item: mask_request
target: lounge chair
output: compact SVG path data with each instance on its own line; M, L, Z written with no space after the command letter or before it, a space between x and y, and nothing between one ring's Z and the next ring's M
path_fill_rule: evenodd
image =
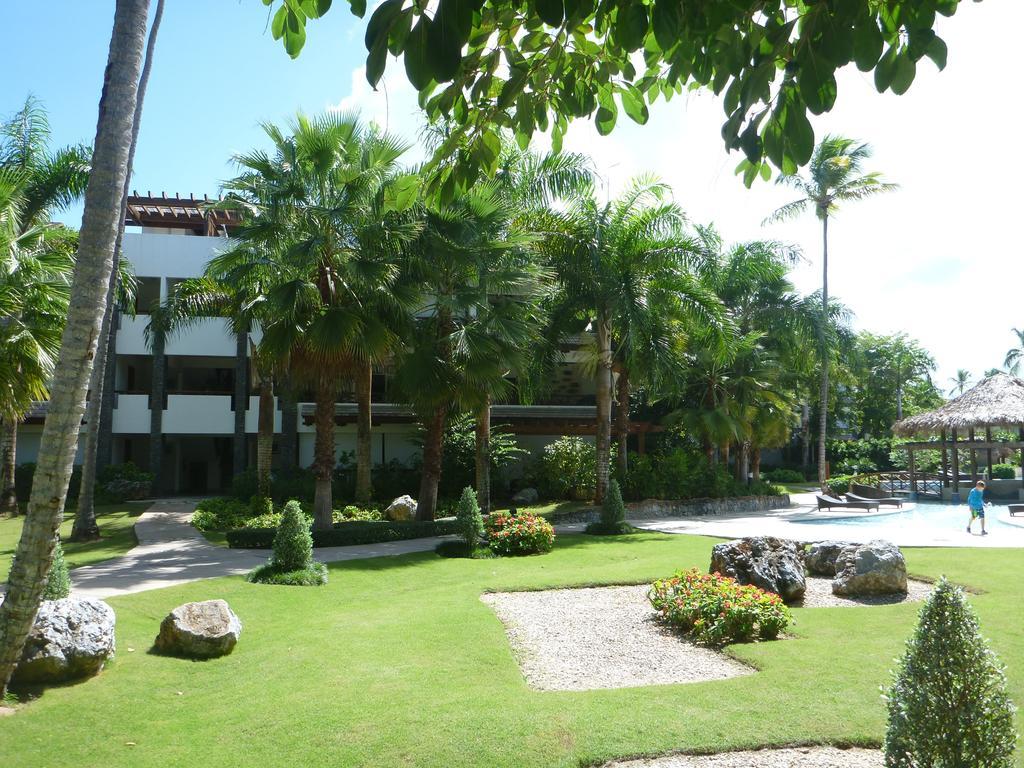
M902 508L903 499L896 497L867 497L851 492L846 492L845 497L848 501L863 502L873 502L882 505L893 505L899 508Z
M870 510L872 509L879 510L879 504L876 500L853 501L845 501L828 495L818 494L816 497L819 510L835 508L848 509L856 508Z
M1010 515L1013 516L1017 514L1024 514L1024 504L1009 504L1008 507Z

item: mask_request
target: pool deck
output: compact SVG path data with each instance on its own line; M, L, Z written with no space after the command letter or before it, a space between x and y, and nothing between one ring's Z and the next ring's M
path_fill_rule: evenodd
M900 546L945 547L1024 547L1024 518L1017 520L1000 516L998 522L990 520L989 534L983 537L976 522L973 535L966 532L967 510L965 505L963 523L954 527L925 527L911 523L895 528L890 524L830 525L819 520L886 517L897 511L912 511L918 506L909 502L900 510L887 506L878 512L861 512L850 510L818 511L814 493L791 494L792 506L764 512L668 519L629 521L637 528L668 533L682 533L732 539L755 535L766 535L802 541L817 541L831 539L850 541L888 540ZM815 525L806 525L807 521L815 521Z

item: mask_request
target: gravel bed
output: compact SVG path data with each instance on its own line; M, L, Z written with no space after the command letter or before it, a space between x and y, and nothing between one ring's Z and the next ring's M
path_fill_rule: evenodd
M930 582L908 579L908 592L904 594L855 597L843 597L832 594L832 579L825 577L817 577L807 576L806 581L806 591L803 601L795 605L805 607L854 607L896 604L906 602L920 602L927 598L934 585Z
M832 747L799 747L797 748L771 749L739 752L729 752L703 756L673 755L650 759L619 761L606 764L605 768L843 768L882 768L884 763L881 751L862 749L839 749Z
M489 593L481 596L482 601L490 606L505 625L512 647L529 686L540 690L589 690L717 680L753 673L753 669L717 651L695 645L659 624L647 599L648 585L546 590L531 592Z

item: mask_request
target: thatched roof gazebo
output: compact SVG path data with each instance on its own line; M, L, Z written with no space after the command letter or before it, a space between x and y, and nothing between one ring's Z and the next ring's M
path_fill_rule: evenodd
M984 379L972 388L935 410L914 415L897 423L893 428L895 434L906 437L938 435L940 439L906 443L902 446L908 450L912 492L916 490L914 453L920 450L939 450L942 454L942 468L943 486L952 488L951 497L954 502L959 502L960 474L959 450L969 450L971 455L971 483L978 479L977 451L986 451L990 478L994 451L1002 449L1020 450L1024 462L1024 381L1005 373L996 373ZM1016 430L1018 440L992 441L992 428ZM976 439L976 431L984 429L984 440ZM951 474L948 460L951 456L952 461ZM960 439L966 434L967 440Z

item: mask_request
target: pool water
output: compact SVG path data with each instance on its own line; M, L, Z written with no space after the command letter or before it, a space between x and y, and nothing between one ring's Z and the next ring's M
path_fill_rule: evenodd
M898 510L887 513L853 517L829 518L809 520L796 520L792 522L804 525L833 525L855 527L870 526L877 529L926 529L961 530L965 531L969 517L969 511L966 504L957 505L923 502L917 502L915 507L906 511ZM990 507L986 507L986 527L990 530L997 527L1004 528L1024 528L1024 516L1020 516L1012 522L1007 505L994 504ZM980 527L977 521L971 526L975 532L980 532Z

